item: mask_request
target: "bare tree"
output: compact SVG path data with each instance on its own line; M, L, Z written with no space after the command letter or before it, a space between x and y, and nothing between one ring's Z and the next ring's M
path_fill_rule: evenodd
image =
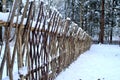
M105 1L103 0L102 1L102 2L101 6L102 4L101 9L101 13L100 26L100 31L99 38L99 42L104 43L104 5Z

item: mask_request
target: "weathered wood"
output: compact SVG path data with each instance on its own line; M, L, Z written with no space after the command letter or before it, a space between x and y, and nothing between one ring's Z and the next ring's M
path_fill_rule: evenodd
M5 61L7 61L7 68L9 73L8 75L10 78L12 80L13 76L12 74L13 72L16 59L15 57L17 57L17 61L18 71L22 68L26 66L28 71L26 75L23 74L18 72L21 80L25 79L28 80L52 80L63 70L67 67L75 60L76 60L79 55L90 48L91 44L91 37L86 33L82 30L78 28L78 25L67 19L66 20L62 20L62 17L61 19L60 14L55 11L49 10L45 10L43 1L42 3L41 1L38 8L38 13L36 14L34 12L35 6L34 1L29 4L29 0L27 0L27 1L22 14L21 17L20 21L18 21L19 14L17 14L11 13L12 16L17 18L14 24L13 21L13 17L9 18L8 22L5 22L0 20L0 26L5 27L6 36L5 39L6 48L4 51L3 57L0 68L0 79L2 79L3 69L5 66ZM15 29L14 35L13 36L9 36L12 31L12 29ZM10 43L13 42L14 42L14 46L13 44L14 49L12 51ZM25 18L26 20L25 26L23 23ZM36 19L35 17L34 19L35 15L37 16ZM17 9L19 10L18 6ZM34 26L32 25L35 24Z

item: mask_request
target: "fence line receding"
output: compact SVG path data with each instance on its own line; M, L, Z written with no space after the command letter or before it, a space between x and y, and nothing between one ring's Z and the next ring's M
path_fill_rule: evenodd
M21 14L15 12L18 10L19 13L20 7L15 4L19 4L17 1L19 0L15 0L12 11L9 15L7 22L0 20L0 25L5 27L4 28L4 37L3 41L4 45L0 47L0 58L1 56L0 63L0 80L6 77L10 79L11 80L17 79L24 80L24 79L29 80L53 80L61 71L67 67L75 60L76 60L79 55L90 48L91 44L91 37L76 24L69 19L63 20L58 12L55 10L50 9L47 5L46 7L43 2L40 2L36 4L35 2L29 2L29 0L27 0L26 4L23 9Z

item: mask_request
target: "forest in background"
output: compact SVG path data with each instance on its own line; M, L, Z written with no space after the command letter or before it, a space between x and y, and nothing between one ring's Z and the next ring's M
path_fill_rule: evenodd
M62 0L62 1L60 0L56 2L53 0L48 0L52 2L50 3L54 5L56 4L56 8L60 11L64 18L69 17L71 18L71 20L78 24L79 24L79 26L83 28L88 34L92 36L93 40L96 40L102 43L103 43L103 40L107 42L108 43L112 43L113 40L119 40L120 32L120 0ZM58 4L55 3L59 2L58 3Z
M73 21L79 25L81 27L91 36L92 36L93 40L97 40L99 42L104 43L105 40L108 43L112 43L113 40L119 40L120 32L120 0L44 0L49 9L51 7L49 6L56 8L61 14L64 19L68 17ZM3 6L1 11L3 12L10 11L11 5L12 7L13 0L1 0L0 2L2 6ZM24 4L26 0L19 0L21 8L24 7ZM35 1L39 1L41 0L37 0Z

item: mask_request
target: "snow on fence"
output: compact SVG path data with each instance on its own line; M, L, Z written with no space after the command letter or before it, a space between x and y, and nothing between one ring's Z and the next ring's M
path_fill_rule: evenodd
M75 60L76 60L79 55L90 48L91 44L91 37L76 24L69 19L63 20L62 19L59 13L55 10L50 9L46 9L43 2L40 2L36 11L36 4L33 2L26 2L26 4L23 10L22 15L18 13L16 15L15 11L20 9L17 5L16 7L17 1L18 0L15 0L12 11L9 15L7 21L5 22L4 20L0 20L0 25L4 26L5 28L4 40L4 44L1 48L0 53L0 80L3 79L18 80L16 79L25 80L23 79L30 80L52 80L63 70L67 67Z

